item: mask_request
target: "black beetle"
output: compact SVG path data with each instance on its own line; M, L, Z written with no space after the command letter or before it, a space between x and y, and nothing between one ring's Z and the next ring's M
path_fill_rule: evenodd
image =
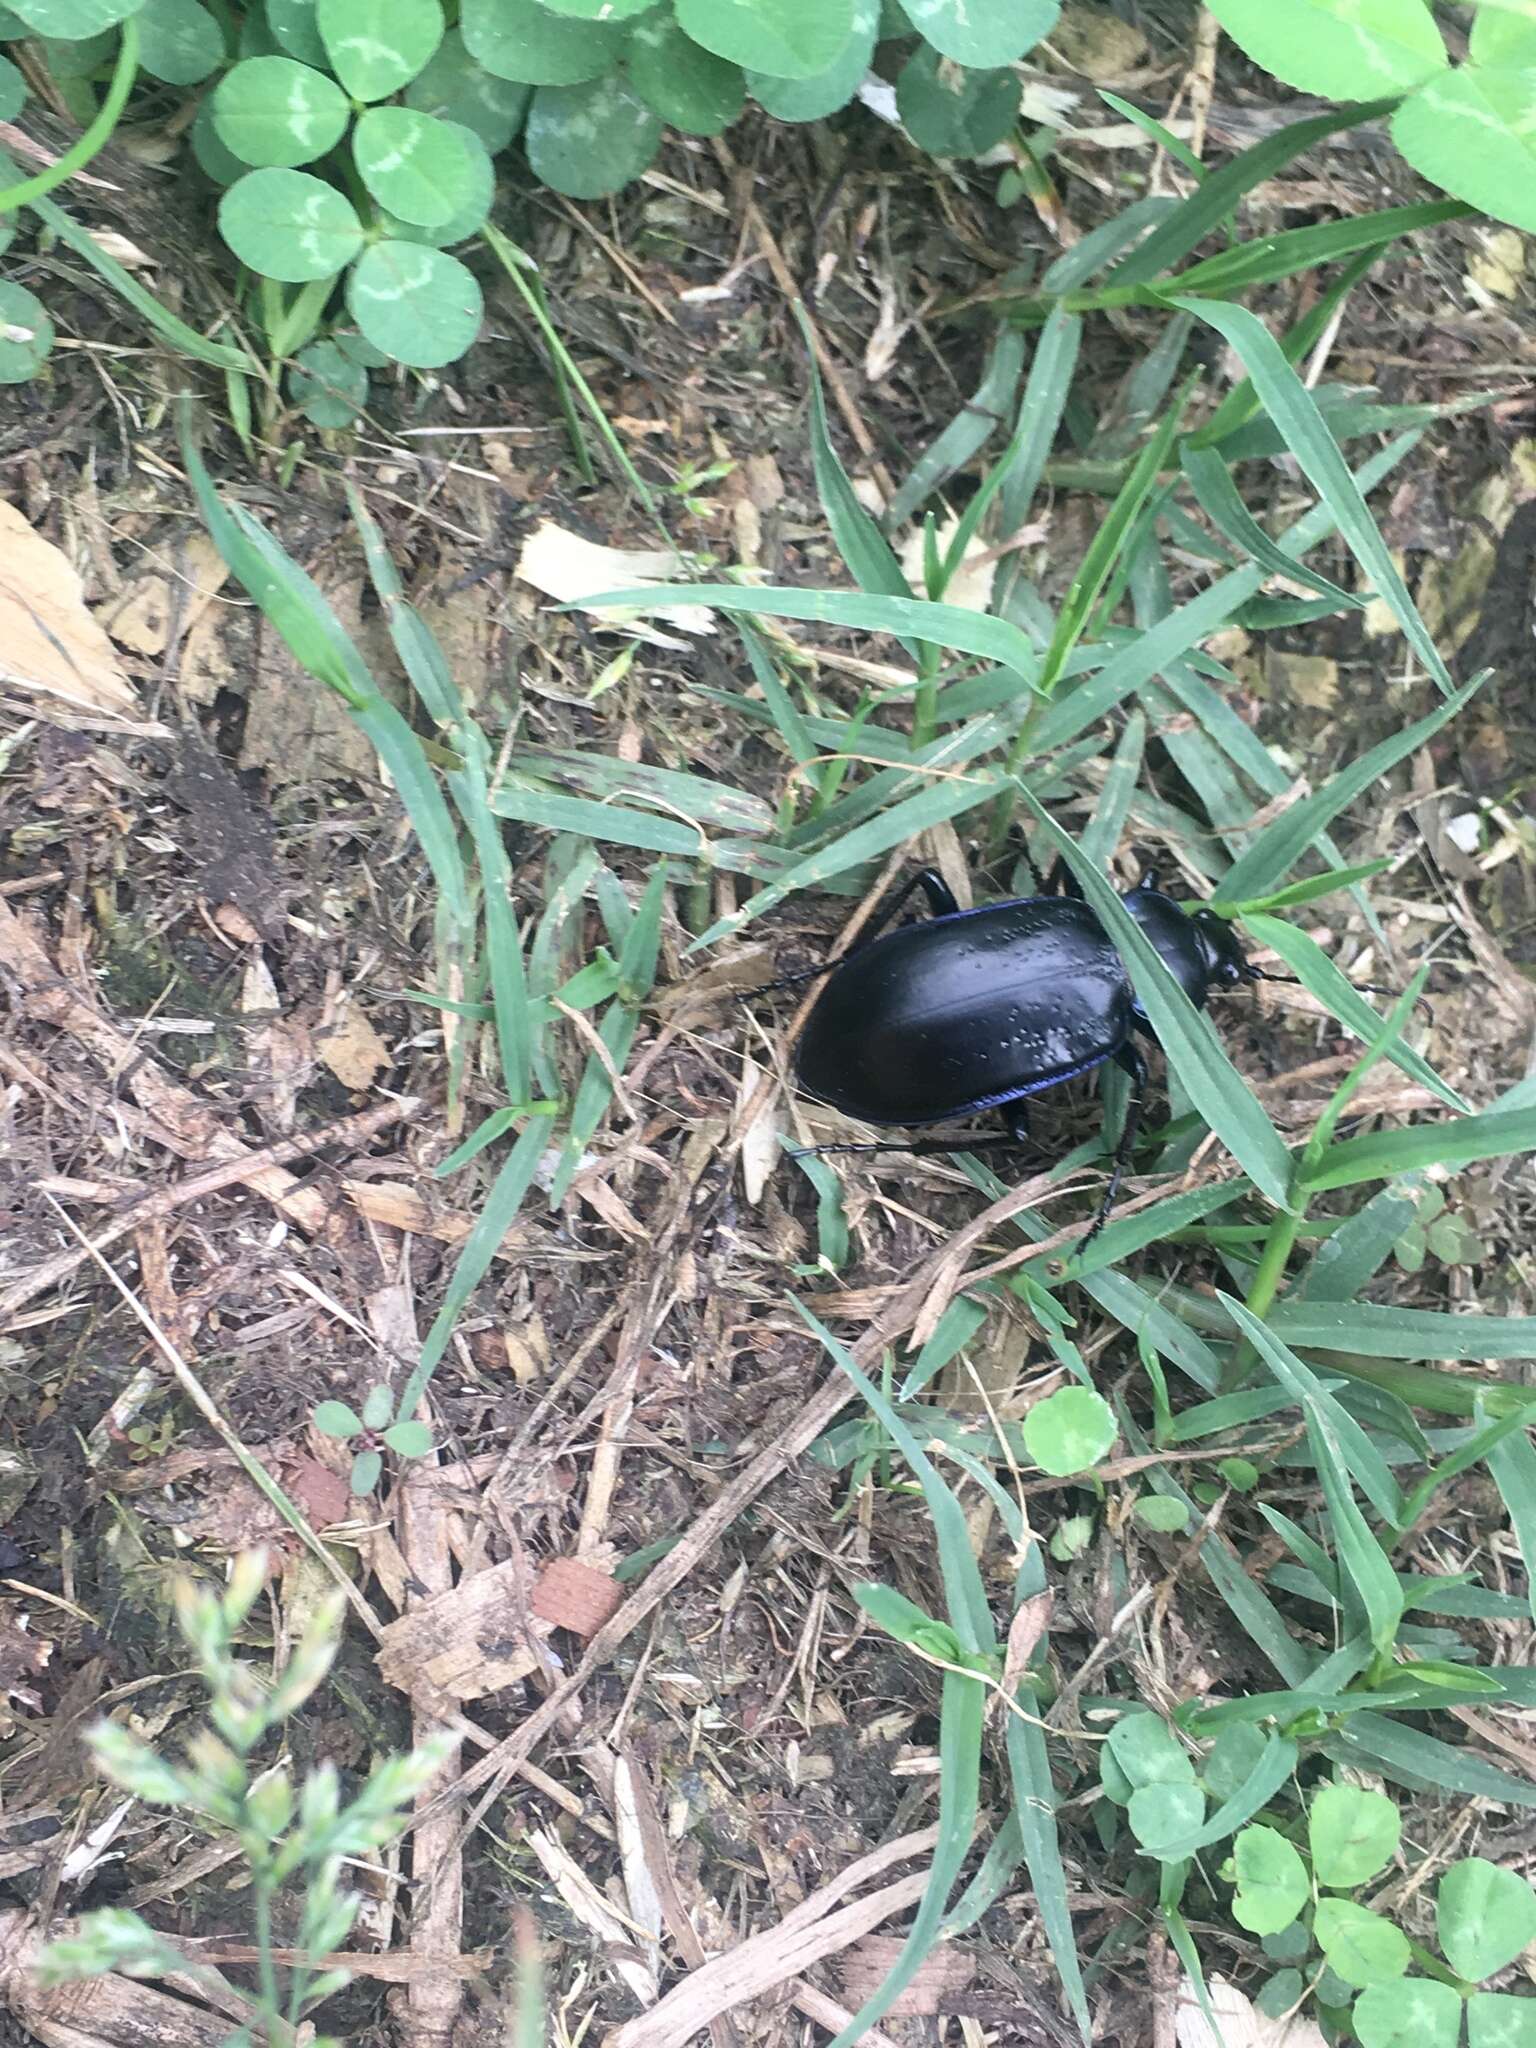
M1014 1145L1028 1138L1028 1097L1114 1061L1131 1077L1130 1097L1109 1180L1094 1223L1079 1247L1080 1255L1107 1221L1137 1137L1148 1070L1134 1033L1151 1031L1122 959L1094 914L1058 864L1039 896L1006 900L963 912L936 870L920 870L882 906L849 954L794 981L830 975L809 1014L796 1054L796 1078L808 1095L867 1124L921 1127L984 1111L1000 1111L1007 1135L981 1140L982 1145ZM1212 990L1277 978L1249 964L1231 927L1208 909L1187 914L1148 876L1122 900L1192 1001L1202 1008ZM963 1140L819 1147L824 1150L945 1152L962 1149ZM914 891L926 895L932 919L885 930Z

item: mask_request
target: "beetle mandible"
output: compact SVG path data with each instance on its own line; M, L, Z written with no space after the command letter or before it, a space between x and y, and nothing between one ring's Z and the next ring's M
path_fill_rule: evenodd
M811 1097L867 1124L915 1127L940 1124L982 1111L999 1111L1006 1131L981 1145L1018 1145L1028 1138L1028 1098L1113 1061L1130 1076L1130 1094L1110 1176L1093 1225L1078 1248L1080 1257L1106 1223L1136 1143L1148 1075L1135 1035L1151 1032L1124 963L1101 924L1058 863L1039 894L962 910L936 870L921 869L882 905L850 953L790 982L828 975L808 1017L796 1051L796 1079ZM1202 1008L1212 990L1278 978L1250 964L1230 926L1208 909L1187 913L1147 875L1122 900L1193 1003ZM963 1140L814 1147L824 1150L945 1152L962 1149ZM932 917L886 929L918 891L925 896Z

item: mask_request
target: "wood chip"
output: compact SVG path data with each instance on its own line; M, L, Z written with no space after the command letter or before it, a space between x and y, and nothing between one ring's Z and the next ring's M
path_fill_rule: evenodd
M925 1959L904 1991L892 2003L883 2017L890 2019L932 2016L952 2010L956 1995L970 1989L976 1969L971 1958L952 1946L939 1946ZM837 1959L836 1972L843 1998L850 2007L858 2010L886 1979L905 1943L902 1936L869 1935Z
M384 1041L356 1002L348 999L336 1024L316 1033L315 1050L322 1064L348 1089L363 1090L369 1087L379 1072L392 1064L392 1056Z
M532 1612L541 1619L585 1637L593 1636L621 1605L624 1597L623 1587L610 1576L576 1558L552 1558L539 1572L532 1596Z
M526 1565L519 1559L510 1559L464 1581L384 1627L376 1659L384 1681L417 1700L466 1700L482 1697L516 1683L540 1668L541 1660L530 1643L550 1633L551 1623L535 1618L530 1604Z

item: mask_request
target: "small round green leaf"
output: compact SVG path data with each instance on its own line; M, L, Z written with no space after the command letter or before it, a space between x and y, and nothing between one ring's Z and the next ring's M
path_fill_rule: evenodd
M415 1420L405 1420L392 1425L384 1431L384 1442L396 1454L403 1457L420 1457L426 1455L433 1447L432 1431L425 1423Z
M370 107L358 117L351 142L356 167L372 197L390 213L421 227L434 228L452 219L474 198L476 165L466 142L467 130L405 106Z
M0 42L24 39L30 32L26 23L6 6L0 3Z
M1157 1784L1138 1788L1132 1795L1127 1809L1130 1827L1140 1846L1148 1855L1159 1856L1200 1827L1205 1815L1205 1797L1196 1785Z
M65 41L79 41L101 34L138 10L142 0L7 0L10 11L24 23L28 32Z
M368 401L369 375L332 340L321 340L301 350L288 374L288 389L291 400L314 426L331 429L350 426Z
M942 55L960 64L983 69L1012 64L1054 27L1060 12L1059 0L903 0L903 9L915 29Z
M1386 1984L1377 1984L1362 1991L1352 2006L1352 2023L1360 2048L1456 2048L1461 2026L1462 1999L1453 1987L1428 1978L1412 1977Z
M137 18L140 34L140 62L149 75L171 84L183 85L201 82L223 62L226 54L223 33L213 16L196 0L146 0Z
M1442 1954L1458 1976L1476 1983L1502 1970L1536 1940L1536 1892L1522 1875L1481 1858L1469 1857L1453 1865L1440 1880L1437 1895L1437 1931Z
M1172 1496L1150 1494L1138 1498L1133 1509L1136 1520L1145 1528L1155 1533L1172 1534L1184 1530L1188 1524L1190 1511L1186 1503Z
M59 83L105 74L117 49L119 39L116 30L107 30L95 35L76 39L41 38L41 47L48 72Z
M1213 0L1212 13L1238 46L1256 63L1288 86L1334 99L1359 100L1408 92L1448 64L1445 46L1426 0Z
M392 359L363 336L355 331L338 331L333 333L332 339L350 361L365 369L376 369L386 367Z
M755 69L748 72L747 84L754 98L775 119L792 122L804 122L822 119L846 105L853 98L870 67L878 35L880 16L878 0L855 0L850 34L840 54L823 70L807 78L785 79Z
M288 169L262 169L249 172L225 191L218 209L220 232L239 260L262 275L285 282L308 282L336 274L356 255L363 243L363 230L355 210L345 195L312 174Z
M1536 230L1536 136L1530 113L1536 102L1536 66L1502 71L1465 65L1435 78L1399 106L1391 120L1392 137L1407 160L1435 185L1502 220L1529 231Z
M459 260L436 249L391 238L366 249L350 271L347 287L347 304L363 335L392 359L419 368L436 368L460 358L479 332L483 309L481 289L472 272Z
M212 98L208 96L202 99L192 126L191 143L194 158L206 176L219 186L229 186L247 173L249 167L227 149L219 137L214 122Z
M1305 1981L1298 1969L1285 1969L1278 1972L1264 1983L1254 2000L1255 2009L1265 2017L1278 2020L1283 2019L1301 2002L1306 1990Z
M1467 2002L1467 2028L1468 2048L1536 2048L1536 1998L1478 1991ZM1425 2048L1440 2048L1437 2044L1425 2044ZM1405 2044L1405 2048L1418 2048L1418 2044Z
M0 384L17 384L30 380L37 372L54 345L54 328L42 304L32 292L18 285L0 282Z
M1021 92L1019 77L1010 69L969 70L939 56L930 46L920 47L903 68L897 82L897 107L906 129L918 146L933 156L966 158L982 155L1003 139L1017 122Z
M0 120L10 121L20 111L26 100L27 92L25 78L17 66L8 59L0 57Z
M458 124L444 123L457 128L468 157L469 175L464 202L449 219L430 227L413 224L386 213L383 217L384 232L408 241L419 241L435 247L448 247L477 233L489 215L495 194L495 174L491 156L480 138L473 130Z
M361 1497L372 1493L377 1485L382 1472L382 1455L376 1450L369 1450L359 1454L354 1458L350 1475L350 1489L353 1494Z
M1410 1956L1409 1942L1403 1932L1376 1912L1349 1900L1327 1897L1319 1900L1314 1917L1314 1935L1331 1969L1346 1983L1357 1988L1390 1982L1404 1975Z
M1400 1814L1395 1801L1378 1792L1344 1783L1323 1787L1312 1800L1308 1814L1308 1838L1317 1882L1333 1889L1353 1889L1375 1877L1395 1855L1401 1832Z
M1106 1747L1133 1790L1156 1784L1194 1784L1196 1771L1189 1755L1161 1718L1150 1711L1134 1710L1123 1715L1111 1729Z
M1243 1828L1235 1839L1234 1852L1237 1888L1232 1907L1234 1920L1247 1931L1260 1936L1278 1934L1293 1923L1309 1899L1310 1887L1305 1864L1294 1846L1278 1831L1260 1824Z
M532 87L500 78L487 70L470 55L457 28L448 31L433 58L406 90L405 103L423 112L436 114L470 128L493 154L506 149L521 129L532 94Z
M621 78L612 75L583 85L542 87L536 92L527 120L523 145L531 168L545 184L569 197L590 200L619 190L649 166L659 143L662 123Z
M466 49L488 71L502 78L534 85L576 84L600 77L614 66L621 48L623 31L600 21L577 21L552 13L536 0L461 0L460 27Z
M333 1399L318 1403L312 1418L315 1428L325 1435L345 1439L360 1434L364 1425L348 1404Z
M787 79L808 79L825 72L844 52L853 30L853 0L675 0L677 23L695 42L747 70Z
M590 21L619 21L643 14L656 6L658 0L540 0L555 15Z
M266 0L266 17L273 37L285 53L301 62L324 69L329 60L316 20L317 0Z
M388 1386L380 1384L371 1387L365 1398L362 1410L362 1419L366 1428L380 1430L392 1419L394 1412L394 1397Z
M1108 1452L1118 1431L1114 1415L1108 1404L1090 1388L1076 1386L1063 1388L1032 1407L1023 1421L1022 1433L1026 1451L1040 1469L1055 1476L1066 1476L1088 1470Z
M378 102L398 92L420 73L441 42L445 26L439 0L410 0L408 5L381 6L378 0L317 0L315 21L336 77L355 101Z
M319 71L287 57L267 56L247 59L236 64L220 82L213 96L214 124L221 143L245 163L261 167L290 167L314 160L334 147L346 130L352 109L337 83Z
M705 50L684 33L673 20L663 14L635 26L627 55L627 72L636 95L666 123L690 135L717 136L740 116L745 100L745 77L740 67Z

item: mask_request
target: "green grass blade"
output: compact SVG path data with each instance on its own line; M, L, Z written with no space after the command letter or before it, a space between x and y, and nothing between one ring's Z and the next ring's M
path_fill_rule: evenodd
M855 592L744 587L732 584L703 584L602 593L583 598L579 606L555 606L555 610L621 608L637 612L697 604L732 614L772 616L889 634L903 642L920 639L990 660L1032 679L1038 671L1038 657L1026 634L1003 619L921 599Z
M773 724L791 757L802 767L816 761L818 749L805 720L785 686L759 632L745 620L737 619L736 624L756 681L761 691Z
M337 692L378 754L409 817L439 889L448 898L456 922L467 923L470 913L469 891L456 833L444 796L418 738L396 708L380 692L368 668L315 583L242 508L225 508L188 434L183 435L183 455L212 538L226 562L304 669Z
M1140 129L1158 147L1162 148L1199 181L1203 181L1209 173L1207 167L1191 148L1162 123L1129 101L1110 91L1101 87L1097 95L1125 120Z
M1176 197L1155 195L1137 200L1088 233L1052 262L1039 281L1040 296L1058 296L1079 288L1137 238L1174 212L1181 203Z
M625 845L652 852L709 861L713 856L711 845L699 827L679 819L619 804L562 795L541 787L502 783L490 797L490 808L499 816L561 832L577 833L603 843Z
M1021 401L1016 429L1004 458L999 464L999 521L1005 538L1023 525L1045 469L1070 392L1082 336L1083 321L1054 308L1040 332Z
M1221 225L1245 194L1274 175L1284 166L1332 134L1382 116L1395 106L1395 100L1385 100L1342 106L1331 112L1292 124L1256 144L1216 170L1207 172L1199 187L1109 274L1109 284L1146 283L1167 271Z
M1229 918L1295 907L1320 899L1380 874L1393 866L1389 857L1355 865L1333 869L1321 875L1307 877L1259 897L1232 902L1220 897L1211 899L1210 908Z
M1355 1302L1385 1261L1417 1213L1413 1196L1401 1187L1387 1187L1369 1200L1362 1208L1342 1221L1317 1249L1283 1306L1288 1307L1304 1299L1314 1304ZM1289 1343L1303 1344L1308 1341L1284 1330ZM1278 1312L1271 1312L1272 1326L1279 1327Z
M1226 464L1214 450L1194 448L1186 441L1181 448L1182 465L1197 499L1217 529L1267 571L1307 585L1349 608L1362 608L1365 600L1344 590L1279 547L1254 518L1243 503Z
M690 954L732 935L789 894L825 882L877 858L938 823L977 808L1016 786L1011 778L1000 776L962 776L932 785L794 863L733 914L718 920L686 949Z
M557 378L578 396L621 475L664 535L667 530L655 497L635 467L626 448L586 380L549 313L537 263L492 224L486 223L480 232L501 264L536 324L549 351ZM584 453L578 445L578 459L585 461Z
M1411 1170L1432 1166L1458 1167L1536 1150L1536 1109L1508 1112L1488 1112L1441 1122L1373 1133L1331 1146L1307 1176L1308 1189L1324 1191L1375 1179L1388 1180Z
M1138 710L1128 719L1090 819L1079 839L1084 858L1097 868L1107 869L1117 848L1142 765L1146 734L1146 716Z
M1487 1454L1487 1465L1503 1500L1527 1574L1527 1593L1533 1619L1536 1619L1536 1452L1527 1429L1522 1428L1503 1437Z
M938 491L974 457L1000 425L1011 407L1024 360L1025 338L1017 329L999 328L976 391L956 417L936 437L892 497L887 516L893 526L902 524L931 496Z
M1243 920L1252 937L1278 954L1294 972L1308 991L1357 1037L1369 1044L1382 1026L1379 1015L1311 936L1288 922L1262 913L1249 913ZM1470 1107L1462 1096L1441 1079L1418 1053L1399 1042L1388 1048L1387 1057L1405 1074L1433 1092L1452 1109L1466 1114Z
M1376 252L1402 237L1474 213L1475 209L1454 199L1410 205L1283 232L1240 244L1178 273L1177 289L1207 296L1225 296L1367 251Z
M1268 414L1331 513L1344 540L1392 612L1428 670L1448 697L1456 687L1418 612L1382 536L1366 506L1338 444L1315 401L1264 324L1246 308L1177 297L1172 300L1218 331L1243 361Z
M1324 786L1291 805L1261 831L1224 880L1222 899L1233 902L1260 896L1284 877L1319 831L1376 781L1432 738L1469 703L1486 679L1486 671L1439 705L1433 713L1385 739L1349 764Z
M610 797L648 804L726 831L749 834L773 832L775 820L771 806L755 794L704 776L644 763L632 763L607 755L568 749L518 748L513 760L517 771L561 781L605 799Z
M1056 1814L1057 1801L1044 1732L1035 1722L1010 1713L1005 1720L1005 1744L1013 1790L1012 1820L1017 1821L1034 1896L1034 1903L1070 2008L1084 2043L1092 2041L1091 2024L1070 1909L1067 1875L1062 1860ZM1027 1710L1031 1695L1024 1695Z
M1490 1764L1469 1750L1442 1742L1436 1737L1369 1711L1354 1716L1323 1748L1326 1753L1354 1768L1376 1769L1411 1789L1434 1789L1462 1799L1487 1799L1528 1809L1536 1807L1536 1784Z
M1255 1096L1234 1067L1208 1016L1193 1005L1105 876L1084 860L1077 847L1026 790L1023 797L1055 850L1063 856L1124 962L1159 1045L1204 1117L1261 1192L1282 1209L1289 1209L1292 1168L1289 1152Z
M859 588L868 593L910 600L911 589L883 530L860 501L831 440L813 331L802 306L795 302L793 309L808 351L811 402L810 435L813 469L822 508L843 562ZM909 639L901 642L915 659L917 644Z
M1315 1376L1263 1323L1230 1295L1219 1297L1236 1324L1262 1356L1274 1377L1291 1391L1302 1407L1317 1473L1323 1487L1339 1561L1359 1597L1374 1649L1380 1658L1391 1656L1404 1609L1403 1596L1393 1567L1355 1500L1337 1403L1323 1391Z
M1325 333L1338 307L1373 267L1381 252L1371 248L1351 261L1304 315L1278 339L1286 360L1294 365L1310 353ZM1183 447L1201 449L1218 445L1253 418L1261 408L1251 378L1244 378L1228 392L1206 423L1185 440Z
M420 1358L401 1395L397 1413L403 1418L411 1418L470 1298L488 1270L504 1236L514 1221L533 1182L534 1174L550 1142L550 1126L545 1118L533 1118L518 1138L499 1171L476 1222L459 1255L441 1307L427 1335Z
M1286 1297L1270 1311L1270 1327L1290 1345L1308 1349L1359 1353L1365 1356L1420 1361L1487 1361L1536 1357L1536 1317L1506 1317L1448 1313L1355 1301L1340 1303Z
M1197 379L1191 378L1139 455L1091 541L1058 614L1056 626L1042 663L1037 688L1049 696L1062 674L1067 656L1085 631L1101 592L1129 539L1141 509L1153 491L1177 435L1180 419Z
M63 208L47 197L38 197L29 203L46 227L96 271L126 303L133 307L168 344L187 356L213 367L243 376L260 377L263 369L247 349L208 340L167 308Z

